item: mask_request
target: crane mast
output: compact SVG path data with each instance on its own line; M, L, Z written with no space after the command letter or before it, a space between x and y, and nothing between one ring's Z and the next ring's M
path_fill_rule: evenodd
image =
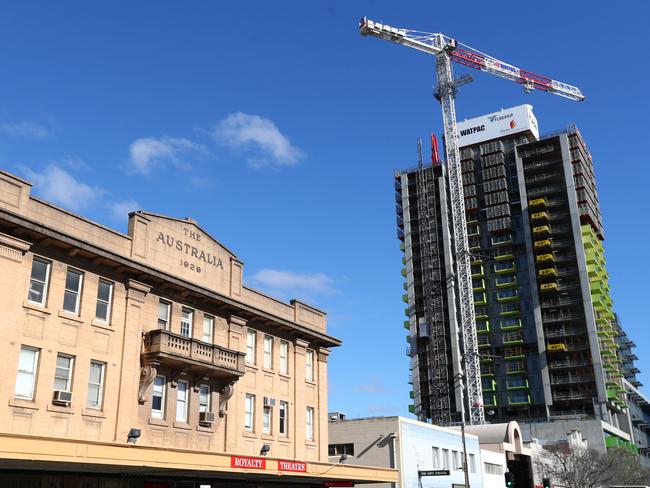
M451 61L513 81L522 85L525 91L540 90L577 101L586 99L577 87L515 67L467 46L459 47L457 40L439 33L429 33L397 28L375 22L364 17L359 24L360 34L376 37L409 47L436 57L436 70L438 85L436 97L441 103L449 184L450 204L455 256L455 287L459 297L458 301L462 348L462 368L461 380L465 383L466 398L461 393L463 424L466 420L471 424L481 424L485 423L474 305L470 263L471 255L469 251L461 170L459 140L456 124L455 103L458 82L453 79ZM429 314L434 315L435 311L429 310ZM425 305L425 319L427 313Z

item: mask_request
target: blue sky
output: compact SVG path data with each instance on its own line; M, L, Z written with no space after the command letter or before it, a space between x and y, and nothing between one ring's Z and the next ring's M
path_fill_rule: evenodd
M542 132L577 123L594 157L606 232L606 250L616 309L637 346L642 380L650 381L648 314L641 305L647 301L648 262L647 135L648 101L646 91L649 68L643 63L649 47L646 23L650 10L643 2L572 2L422 2L376 1L348 2L56 2L7 2L0 18L0 167L32 179L35 193L112 227L126 230L126 212L138 208L180 217L191 216L244 260L247 283L286 298L303 298L329 311L329 332L345 342L330 358L331 406L352 416L407 413L408 391L399 243L395 235L393 169L416 164L416 139L441 130L440 108L432 98L433 59L416 51L358 35L357 22L362 15L397 26L446 34L512 64L579 86L588 99L583 104L540 93L527 95L515 84L477 72L475 82L463 88L457 103L458 117L465 118L523 103L533 104Z

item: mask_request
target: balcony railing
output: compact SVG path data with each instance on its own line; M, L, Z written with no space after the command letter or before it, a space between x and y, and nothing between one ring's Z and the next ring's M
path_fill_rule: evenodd
M222 374L240 376L245 373L244 362L245 354L240 352L217 345L209 344L201 341L176 334L166 330L158 329L147 332L144 336L143 347L143 356L163 363L192 366L206 370L210 373L218 375Z

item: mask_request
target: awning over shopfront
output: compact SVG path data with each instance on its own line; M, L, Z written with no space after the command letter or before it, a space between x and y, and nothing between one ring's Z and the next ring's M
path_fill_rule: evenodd
M258 457L180 449L73 440L2 434L0 438L0 470L16 470L73 471L79 473L91 473L148 476L212 478L257 480L272 482L311 484L319 484L323 486L343 486L343 484L394 483L398 482L398 471L393 469Z

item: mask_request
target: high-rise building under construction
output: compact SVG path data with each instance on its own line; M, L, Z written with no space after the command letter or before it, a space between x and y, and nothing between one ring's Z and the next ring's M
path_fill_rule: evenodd
M621 445L631 444L623 422L625 402L617 340L618 328L612 306L602 243L604 236L591 156L576 126L540 138L531 105L523 105L458 123L471 264L484 405L487 422L513 420L537 426L530 431L537 437L554 437L552 422L578 418L591 419L604 427L602 439L618 436ZM411 366L413 411L419 419L445 425L460 421L463 401L462 341L457 317L446 171L445 166L434 163L396 172L398 232L404 254L404 264L407 340Z

